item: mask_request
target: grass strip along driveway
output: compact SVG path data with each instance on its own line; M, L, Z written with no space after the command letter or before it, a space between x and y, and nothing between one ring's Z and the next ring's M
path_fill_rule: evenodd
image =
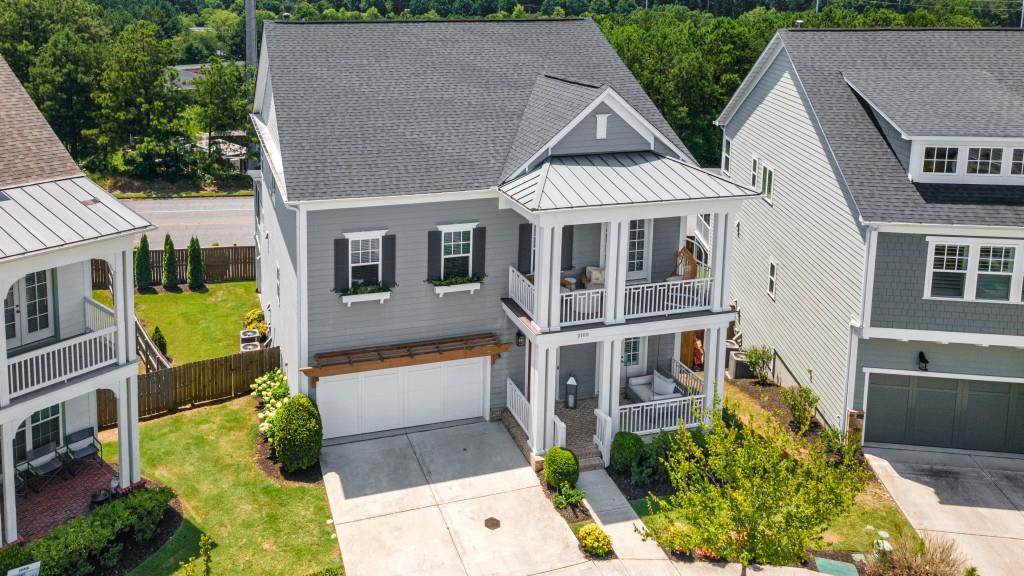
M212 553L214 574L279 575L301 576L341 564L330 513L322 485L282 484L267 477L256 464L255 401L247 397L222 404L176 414L141 424L140 444L143 476L174 489L183 504L185 522L163 548L132 572L130 576L162 576L181 574L178 563L198 554L199 535L205 531L215 542ZM104 454L117 455L117 447L105 442Z

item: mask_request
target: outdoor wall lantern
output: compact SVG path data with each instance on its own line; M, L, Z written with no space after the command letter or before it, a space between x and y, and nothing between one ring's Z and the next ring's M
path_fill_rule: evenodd
M928 371L928 367L929 361L923 351L920 351L918 355L918 367L920 371Z
M577 405L578 385L574 376L570 376L566 384L566 408L575 409Z
M517 331L515 338L515 343L517 347L521 347L525 346L526 339L524 334L520 331Z

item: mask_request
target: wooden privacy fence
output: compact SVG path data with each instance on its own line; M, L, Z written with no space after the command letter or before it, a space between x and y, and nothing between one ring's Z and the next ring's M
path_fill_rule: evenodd
M256 274L256 254L254 246L233 246L229 247L201 247L205 269L206 281L210 283L255 280ZM108 266L104 260L92 260L92 281L94 289L108 289L110 284ZM150 286L161 284L163 250L150 250L151 266ZM177 275L180 283L185 283L187 276L187 249L175 249L177 260Z
M278 347L273 347L175 366L138 376L139 414L140 419L155 417L200 404L247 395L251 392L250 386L256 378L280 366L280 355ZM113 393L108 390L100 390L97 394L98 423L100 428L109 428L117 425L117 402Z

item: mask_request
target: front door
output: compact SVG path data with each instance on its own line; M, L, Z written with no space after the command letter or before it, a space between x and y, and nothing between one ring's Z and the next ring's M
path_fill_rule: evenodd
M625 378L629 378L646 374L646 351L647 337L632 337L623 339L622 350L622 365Z
M31 273L20 279L9 289L4 299L4 329L8 349L29 344L54 335L52 309L52 289L49 271L41 271Z

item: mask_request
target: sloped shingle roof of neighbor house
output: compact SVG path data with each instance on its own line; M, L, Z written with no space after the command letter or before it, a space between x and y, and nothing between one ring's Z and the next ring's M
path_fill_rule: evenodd
M0 260L86 241L148 229L151 225L85 177L34 104L4 60L0 57Z
M545 113L564 120L594 90L586 86L610 86L681 150L686 149L593 22L587 19L557 20L403 21L345 22L268 22L264 30L288 200L303 200L409 194L482 189L499 185L518 158L528 159L527 147L543 140L549 127Z
M1024 98L1024 31L1010 29L822 30L780 30L780 38L795 67L797 75L864 221L1005 226L1021 226L1024 221L1024 187L916 184L910 180L876 124L867 105L848 84L847 78L871 87L865 90L878 95L897 116L913 118L912 125L921 130L927 119L927 133L963 136L975 122L976 136L1024 136L1016 131L1024 122L1024 110L1014 110L1007 104ZM986 87L1000 86L992 96L969 104L962 96L978 91L968 85L981 79ZM931 74L950 83L946 89L925 80ZM956 70L971 71L958 77Z
M82 173L26 92L5 60L0 57L0 189L15 185L77 175Z

